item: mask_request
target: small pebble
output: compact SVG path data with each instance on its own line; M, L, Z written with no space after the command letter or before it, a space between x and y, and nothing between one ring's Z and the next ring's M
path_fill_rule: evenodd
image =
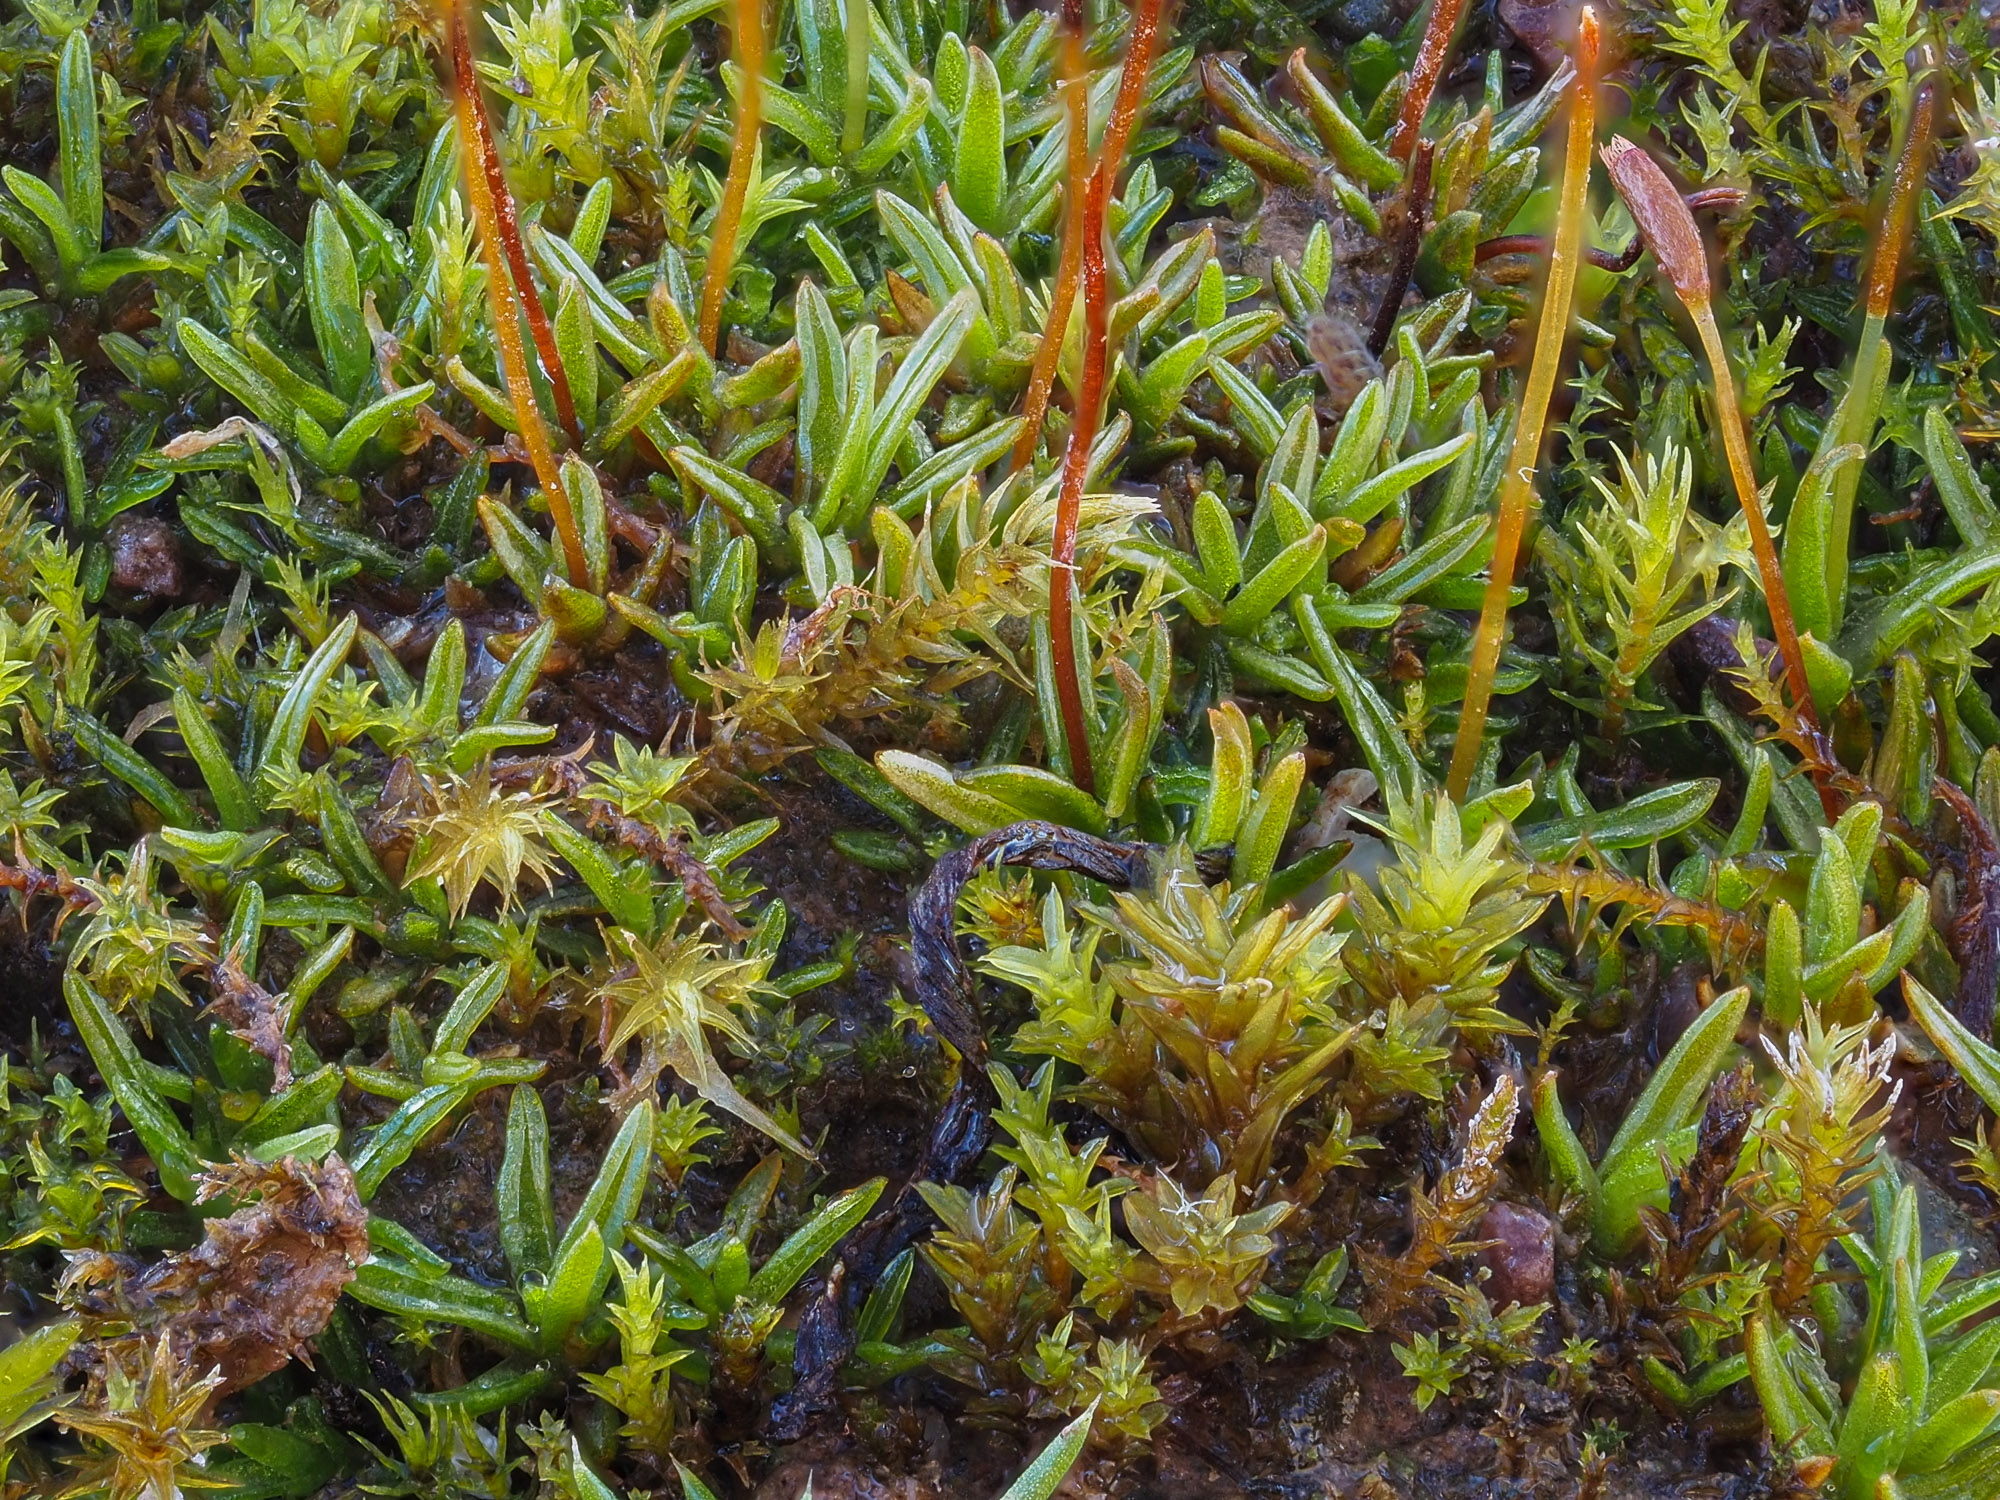
M1538 1211L1503 1201L1488 1209L1477 1231L1478 1238L1494 1242L1481 1252L1481 1262L1491 1272L1484 1291L1495 1308L1504 1310L1510 1303L1526 1306L1551 1300L1555 1276L1554 1225Z
M184 586L184 571L176 539L169 525L158 517L129 514L115 521L107 538L111 555L110 581L118 590L163 599L179 598Z

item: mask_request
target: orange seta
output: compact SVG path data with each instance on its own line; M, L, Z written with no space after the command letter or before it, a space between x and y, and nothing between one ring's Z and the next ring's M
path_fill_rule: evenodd
M1464 0L1435 0L1414 64L1410 70L1408 84L1388 147L1388 155L1406 160L1414 146L1449 53L1464 5Z
M761 0L736 0L735 52L744 80L736 114L729 168L722 199L713 224L697 332L703 348L713 358L718 350L722 308L736 253L739 229L760 132L765 43Z
M1022 411L1024 425L1011 453L1010 468L1017 471L1026 466L1035 451L1057 371L1079 275L1084 189L1090 170L1087 111L1088 80L1079 6L1074 19L1066 6L1060 56L1064 108L1068 119L1067 163L1069 188L1066 219L1055 280Z
M1094 767L1083 705L1082 677L1074 646L1075 573L1074 560L1084 484L1102 416L1108 337L1108 275L1105 254L1106 205L1143 100L1159 23L1161 0L1138 0L1117 97L1095 164L1084 183L1063 252L1065 261L1071 260L1070 238L1076 245L1074 263L1080 267L1085 321L1082 373L1074 416L1065 451L1052 543L1050 586L1051 661L1073 781L1088 794L1095 791ZM1074 164L1087 120L1079 119L1086 101L1086 75L1081 65L1082 31L1080 3L1065 8L1066 46L1075 45L1076 53L1065 58L1072 113L1071 159ZM1057 293L1044 332L1037 373L1046 357L1050 382L1065 331L1072 292L1065 293L1059 268ZM1016 467L1032 450L1040 414L1037 410L1016 445Z
M460 109L461 134L478 161L493 210L492 223L519 295L532 340L555 401L559 420L573 444L581 442L582 436L569 383L554 340L552 329L531 273L511 192L508 188L491 125L474 69L469 31L461 0L451 0L449 10L453 67L458 78L461 103L470 103L471 135L466 130L466 110Z
M487 268L493 329L520 436L547 500L571 580L580 584L589 575L582 540L534 391L520 331L525 303L531 331L540 305L531 280L511 279L506 233L512 210L489 133L483 128L484 114L472 65L469 36L460 3L447 0L447 18L456 77L455 106L465 161L464 177ZM554 379L561 375L551 336L549 353L544 357Z
M1747 523L1767 606L1795 704L1808 723L1818 728L1785 579L1766 518L1751 459L1746 428L1726 353L1714 315L1706 248L1692 215L1674 184L1646 152L1622 137L1613 137L1601 150L1606 167L1646 243L1696 325L1709 366L1726 458Z
M1500 495L1494 546L1446 789L1455 800L1464 800L1479 756L1506 625L1508 598L1534 492L1534 482L1548 408L1561 362L1579 265L1595 127L1599 32L1595 9L1587 4L1580 12L1561 198L1535 346Z

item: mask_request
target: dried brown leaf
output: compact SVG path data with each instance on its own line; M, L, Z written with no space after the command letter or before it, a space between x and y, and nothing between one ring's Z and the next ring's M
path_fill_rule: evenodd
M364 1209L348 1164L332 1154L317 1164L290 1158L268 1164L241 1157L205 1175L197 1202L226 1197L243 1201L232 1214L207 1221L204 1243L142 1269L128 1257L93 1253L73 1257L61 1294L89 1320L114 1320L128 1326L113 1343L137 1337L168 1338L188 1368L220 1371L219 1395L242 1389L308 1352L308 1342L324 1329L340 1296L369 1252Z

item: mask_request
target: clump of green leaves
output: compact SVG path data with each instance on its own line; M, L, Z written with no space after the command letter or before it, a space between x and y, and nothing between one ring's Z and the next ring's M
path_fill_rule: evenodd
M1523 890L1514 857L1504 847L1506 823L1489 815L1470 833L1465 816L1444 797L1418 804L1391 802L1387 831L1397 862L1382 870L1378 890L1359 880L1349 882L1358 921L1346 962L1363 997L1379 1016L1357 1037L1349 1091L1364 1122L1409 1095L1435 1100L1443 1096L1451 1045L1459 1036L1474 1044L1517 1028L1493 1003L1510 965L1499 953L1542 911L1543 901Z
M199 1486L201 1455L224 1442L227 1434L201 1424L200 1416L220 1378L216 1371L197 1376L187 1370L169 1335L162 1334L147 1348L135 1348L130 1365L114 1357L108 1359L84 1402L61 1406L54 1414L59 1423L91 1440L74 1485L77 1490L101 1490L116 1500L138 1500L147 1495L174 1495L182 1485Z
M1690 510L1693 468L1690 455L1670 449L1661 460L1642 455L1637 466L1621 453L1618 485L1593 478L1603 503L1591 512L1578 505L1567 512L1565 532L1544 531L1539 545L1557 577L1567 585L1557 596L1566 640L1601 684L1600 721L1606 738L1617 740L1633 711L1659 711L1637 697L1641 678L1680 634L1730 602L1717 583L1724 565L1746 566L1747 544L1736 521L1725 532Z
M1781 1311L1797 1307L1819 1285L1820 1259L1826 1248L1850 1231L1849 1207L1881 1166L1875 1159L1878 1141L1900 1089L1887 1077L1895 1048L1893 1037L1870 1043L1871 1026L1828 1027L1809 1009L1803 1026L1790 1035L1783 1050L1766 1040L1783 1085L1754 1133L1768 1163L1759 1233L1782 1244L1772 1298Z
M1749 1369L1775 1439L1803 1470L1826 1474L1833 1492L1847 1498L1898 1491L1919 1496L1952 1494L1977 1481L1991 1463L1992 1440L1986 1436L2000 1407L2000 1389L1991 1387L1996 1339L1964 1324L2000 1296L1993 1276L1948 1281L1957 1253L1924 1254L1915 1190L1883 1175L1873 1191L1874 1234L1846 1237L1843 1246L1857 1268L1867 1311L1855 1334L1842 1340L1835 1365L1776 1312L1761 1312L1749 1323ZM1845 1397L1834 1368L1851 1384ZM1829 1296L1845 1300L1829 1283Z
M1058 1057L1084 1071L1075 1093L1158 1162L1201 1181L1227 1174L1231 1199L1237 1182L1261 1189L1281 1128L1304 1099L1321 1085L1351 1039L1330 1004L1341 977L1338 940L1328 930L1343 905L1337 896L1298 919L1282 908L1255 918L1256 889L1211 889L1184 863L1164 868L1152 893L1119 896L1111 907L1088 915L1095 932L1075 934L1060 899L1052 894L1042 911L1043 948L1000 948L985 961L990 970L1031 990L1038 1016L1015 1037L1017 1051Z

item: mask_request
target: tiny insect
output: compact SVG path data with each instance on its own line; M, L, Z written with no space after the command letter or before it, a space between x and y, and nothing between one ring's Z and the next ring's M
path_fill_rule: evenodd
M1382 364L1369 349L1362 331L1342 312L1328 310L1310 319L1306 325L1305 338L1308 350L1318 367L1337 413L1345 413L1369 382L1382 376Z

